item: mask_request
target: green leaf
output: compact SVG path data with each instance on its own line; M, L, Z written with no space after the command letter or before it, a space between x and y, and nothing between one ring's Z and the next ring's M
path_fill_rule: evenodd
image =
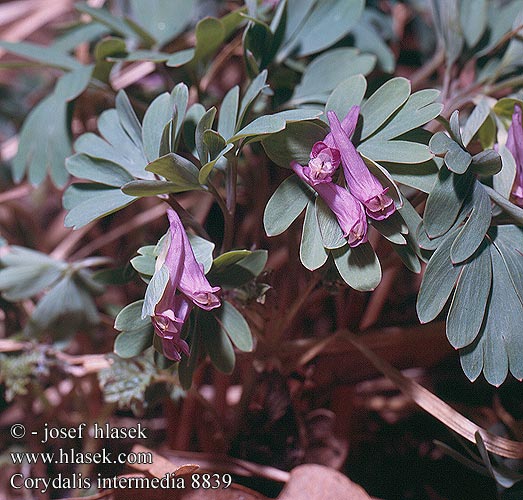
M397 245L406 245L407 241L402 232L407 232L407 228L403 223L402 219L398 212L396 212L385 220L370 220L373 227L389 241Z
M214 366L219 370L225 373L232 373L235 365L235 356L233 347L231 341L225 331L220 326L213 315L211 313L201 312L199 316L200 319L199 324L203 337L205 348Z
M239 87L235 86L228 91L223 100L220 110L218 122L218 132L226 141L235 134L239 101Z
M68 176L64 166L65 158L71 154L71 148L67 123L67 106L65 101L52 94L42 100L30 113L26 119L21 130L17 154L13 161L13 177L16 182L20 182L26 172L28 173L29 182L35 185L39 184L44 180L48 169L55 185L61 187L67 182ZM49 120L50 115L53 119Z
M154 50L136 50L129 52L123 57L113 56L109 57L108 60L114 62L127 61L125 62L149 61L157 63L164 62L170 58L172 54L158 51Z
M399 256L406 267L411 271L417 274L421 273L421 264L419 258L417 254L410 245L400 245L391 243L391 245ZM414 246L415 242L411 245Z
M369 158L362 155L362 157L367 167L372 174L379 180L383 187L388 188L388 195L393 199L395 203L398 208L403 205L403 200L400 192L387 170L379 164Z
M199 103L194 103L187 111L186 116L183 122L183 135L185 144L189 150L196 156L197 155L195 138L196 132L196 128L202 117L205 115L206 111L204 107Z
M125 93L121 91L116 96L116 109L110 109L103 112L98 119L98 129L105 140L95 134L87 133L79 137L75 143L75 148L78 153L84 153L91 157L104 159L119 165L136 178L153 178L153 176L144 170L147 161L143 147L141 127Z
M177 128L173 129L174 135L171 146L174 150L176 147L179 136L180 131L186 115L189 93L188 88L183 82L176 85L172 91L171 94L174 105L173 106L176 116L176 127Z
M373 93L361 108L361 114L363 118L363 127L361 139L365 139L377 131L380 126L401 106L406 102L410 94L410 82L406 79L401 77L397 77L390 80L380 87L377 91Z
M514 107L517 103L521 108L523 105L523 101L520 99L510 97L506 97L498 100L495 104L492 109L496 115L509 121L511 120L514 111Z
M114 353L121 358L126 359L136 357L152 345L154 332L153 331L153 327L149 319L147 320L147 324L136 330L126 330L120 333L115 340L114 347Z
M207 146L204 141L204 132L209 129L211 129L216 113L216 108L212 107L202 116L198 123L196 127L195 134L195 143L199 159L203 166L205 164L209 161L208 154L208 150Z
M99 218L110 214L132 203L136 198L122 193L119 188L112 188L95 184L83 183L81 184L73 184L64 192L63 202L64 208L69 210L64 221L65 226L77 229Z
M394 181L414 188L426 193L431 192L437 179L439 170L434 159L424 163L416 164L399 164L382 162L381 164L383 165L394 180Z
M479 175L484 176L489 176L497 174L501 170L502 166L502 162L500 154L495 151L491 149L487 149L477 154L472 157L471 171Z
M468 118L463 130L462 135L463 143L466 147L478 132L485 121L490 115L491 109L487 98L482 98L478 103Z
M203 165L199 172L198 177L198 181L202 186L206 184L209 177L214 167L219 159L223 157L234 148L234 144L227 144L224 149L219 152L216 158L210 161Z
M96 306L89 292L79 283L74 275L67 275L48 291L38 303L24 329L24 333L29 336L34 336L45 333L51 333L55 339L65 336L71 336L79 330L86 330L98 324L99 318Z
M65 263L48 259L43 262L39 259L35 260L33 258L25 260L8 265L4 257L1 262L8 267L0 270L0 290L3 292L2 297L6 300L14 302L29 298L39 293L45 289L53 285L62 275L67 267ZM16 251L11 246L11 251Z
M444 155L445 163L450 170L458 174L462 174L466 172L472 161L472 156L457 143L443 132L437 132L431 139L429 145L431 151L438 155Z
M154 273L155 269L155 260L154 256L150 255L138 255L130 260L131 264L136 271L143 276L151 277Z
M450 254L453 264L461 263L471 257L481 244L488 229L489 229L492 217L491 203L488 195L482 185L477 181L475 181L471 197L472 210L467 221L458 234L451 247Z
M366 10L362 19L353 27L352 32L355 46L362 51L376 55L378 60L379 65L384 72L389 73L393 73L395 68L395 55L385 42L382 35L374 25L373 19L365 15L370 11Z
M194 59L195 49L191 48L183 50L174 53L170 56L166 63L167 66L172 67L179 67L184 65L188 63Z
M272 32L268 25L256 19L248 18L250 21L243 35L243 44L244 52L248 57L252 57L258 69L266 67L271 61L274 55L274 37Z
M15 245L9 246L9 252L5 253L3 250L0 260L0 264L3 266L24 266L30 264L39 264L56 265L58 261L41 252L27 248Z
M455 293L452 300L446 324L446 331L449 341L454 348L462 348L472 343L478 334L482 325L491 288L492 276L492 268L489 246L485 243L482 249L472 261L464 266L458 280Z
M248 137L256 137L270 134L274 134L285 129L288 123L303 121L313 120L322 114L321 110L307 109L297 109L284 111L270 115L261 116L250 123L230 138L228 142L232 143L240 139Z
M107 60L110 56L115 58L122 57L126 54L127 50L125 42L123 39L114 37L108 37L98 41L95 47L94 54L96 61L96 65L93 73L93 77L101 82L108 83L110 74L115 62Z
M443 108L442 104L433 102L439 97L439 91L431 89L425 89L412 94L405 103L385 126L375 134L375 138L379 138L385 140L393 139L414 129L422 126L438 116Z
M427 323L435 319L442 310L449 298L455 285L462 266L460 265L453 265L450 258L450 249L456 235L456 231L445 237L430 259L424 274L417 300L416 309L421 323Z
M218 158L219 154L226 148L226 142L224 138L217 132L213 130L209 129L204 132L203 137L203 141L207 148L209 154L209 158L211 161Z
M345 117L352 106L361 104L367 88L367 82L363 75L355 75L338 84L332 92L327 100L325 108L325 117L328 111L334 111L340 120L341 121Z
M240 260L228 265L222 265L218 267L214 266L209 273L208 278L211 283L220 285L224 287L239 287L251 281L259 275L263 270L267 262L268 254L267 250L255 250Z
M145 152L147 159L151 162L156 159L159 155L160 144L163 132L165 127L172 118L173 112L173 105L172 98L167 92L157 96L149 106L144 116L142 131L142 138Z
M136 37L136 33L122 18L114 16L107 10L102 8L95 8L91 7L86 3L75 3L74 8L81 12L89 15L95 20L111 29L111 31L123 36L123 37L135 39Z
M109 33L109 30L104 26L96 22L92 22L87 24L80 23L62 35L57 37L51 47L60 52L70 52L79 45L86 42L92 42L100 39Z
M186 27L192 19L195 0L150 0L146 2L139 0L131 0L131 5L133 13L133 18L157 40L160 46L178 36Z
M337 218L320 196L317 196L315 205L317 222L319 227L323 246L328 249L337 249L346 245L347 242L343 235L343 231L339 225Z
M168 66L177 67L192 61L200 61L208 59L216 52L223 42L225 38L225 25L218 19L210 17L206 17L198 22L195 30L196 44L194 49L189 49L178 52L170 57L166 64Z
M84 154L76 154L66 159L66 166L67 170L70 174L79 178L87 179L97 183L120 188L123 185L133 180L133 177L124 169L115 163L101 159L96 159Z
M275 236L284 232L304 210L308 202L313 195L310 189L295 175L291 175L280 184L269 200L265 209L263 221L266 232L268 236Z
M215 244L199 236L192 234L187 234L194 254L197 262L203 266L204 274L208 273L211 268L213 264L213 253L215 246Z
M375 56L367 54L360 54L358 50L353 48L338 48L329 51L315 59L306 69L299 85L297 85L293 97L293 101L303 101L306 97L324 94L326 95L350 77L361 74L365 75L371 72L374 67L376 59Z
M135 180L124 184L121 188L122 192L129 196L140 197L155 196L163 194L183 192L194 189L193 187L181 186L179 184L167 181L159 180Z
M118 114L119 120L123 128L135 145L140 150L143 156L142 130L141 126L127 95L122 89L117 94L115 100L115 107Z
M513 350L513 354L522 354L521 342L517 340L520 335L519 325L523 318L523 308L515 291L510 283L510 278L501 256L494 246L490 245L490 251L492 262L492 287L488 305L488 311L481 329L475 341L460 352L462 367L465 373L473 381L483 371L487 382L498 387L505 380L509 367L509 355L507 351L512 351L510 344L515 340L517 348ZM522 361L512 358L517 373Z
M148 164L145 169L150 172L160 175L177 186L185 190L196 189L201 189L198 180L198 176L199 172L197 167L191 162L183 157L173 153L169 153Z
M363 155L377 162L382 161L393 163L415 164L427 162L434 157L430 152L428 147L424 144L400 140L384 141L373 138L362 143L357 149Z
M363 11L364 5L364 0L326 0L316 3L312 11L305 18L297 33L291 42L291 46L297 48L297 55L302 56L307 56L324 50L343 38L357 23Z
M514 183L516 172L516 163L510 151L503 145L499 145L498 150L502 164L502 168L500 172L493 176L493 187L495 191L508 200L510 196Z
M269 136L262 140L262 145L269 158L280 167L290 168L290 164L293 160L303 165L307 164L310 158L310 153L314 143L323 140L327 134L327 130L322 126L321 122L313 121L299 122L289 123L283 131Z
M505 225L496 227L496 233L495 244L503 257L515 289L523 305L523 268L521 264L521 256L523 253L523 232L521 228L511 225Z
M237 122L236 123L236 130L240 128L242 125L249 109L260 93L264 89L269 85L266 84L267 74L267 70L263 70L251 83L247 89L240 103L240 105Z
M488 0L461 0L460 5L460 14L461 27L465 39L469 47L474 47L480 40L486 28L488 11Z
M11 53L30 60L38 62L47 66L50 66L65 70L74 70L82 67L81 63L66 53L59 50L54 47L48 47L28 42L12 42L0 40L0 47Z
M297 31L304 22L306 18L310 13L317 0L287 0L286 11L286 25L284 39L285 44L297 34ZM283 58L278 61L281 62Z
M224 268L230 267L240 261L244 258L252 253L251 251L247 250L234 250L227 252L220 255L213 261L214 271Z
M346 283L353 288L360 291L372 291L377 287L381 280L381 267L378 259L371 245L368 242L352 248L347 245L341 248L336 249L332 252L335 264L341 276Z
M319 226L317 221L315 205L313 201L309 200L306 207L306 211L303 226L300 248L300 259L303 265L308 269L312 271L319 268L324 265L328 257L328 252L323 245Z
M253 340L250 328L245 319L235 307L227 301L223 301L222 306L218 309L213 311L216 319L230 339L238 349L244 352L251 352L253 348Z
M459 18L459 7L458 0L442 0L434 5L433 10L434 22L439 39L445 49L446 57L446 63L449 67L454 63L461 53L463 46L463 38Z
M89 83L92 70L92 66L80 66L79 68L61 77L57 82L53 93L42 100L31 112L26 119L22 128L17 153L13 162L13 178L18 182L22 179L27 169L30 183L40 184L44 179L48 170L54 184L59 187L63 186L68 180L68 175L64 167L65 158L71 154L69 123L70 117L68 103L84 91ZM53 119L49 120L50 115Z
M142 308L141 318L145 318L148 316L154 316L156 304L160 301L169 282L169 271L166 265L162 265L153 275L147 287Z
M201 20L197 23L195 31L196 41L196 46L194 59L197 61L203 60L211 57L216 52L223 42L225 38L225 25L218 19L208 17Z
M498 205L505 213L512 217L515 222L519 225L523 225L523 209L515 205L488 186L484 186L492 201Z
M67 102L71 102L84 92L90 82L93 69L93 65L85 65L87 66L82 66L67 73L57 80L56 86L54 90L54 93L57 97L62 99Z
M457 175L447 170L442 168L439 173L438 181L428 197L424 214L424 222L427 233L430 238L434 238L442 235L448 231L453 224L461 208L466 197L471 191L473 184L474 178L471 174L463 175Z

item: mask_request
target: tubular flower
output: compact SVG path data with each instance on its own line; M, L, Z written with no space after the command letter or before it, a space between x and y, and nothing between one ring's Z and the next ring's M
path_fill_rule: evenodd
M329 133L323 141L319 141L314 144L311 151L309 164L303 167L303 174L307 177L307 181L310 185L315 186L321 183L327 183L332 182L332 176L337 169L340 163L340 153L335 144L332 133ZM353 133L356 125L359 108L354 105L344 119L341 125L346 134L350 137Z
M367 221L363 205L344 188L332 182L325 182L314 185L310 181L304 172L305 168L300 165L296 162L292 162L291 167L298 176L305 182L313 187L335 215L342 230L345 237L351 247L355 247L367 241Z
M390 216L395 210L395 206L393 201L386 193L389 188L384 188L379 181L368 169L363 160L352 143L349 136L346 132L347 129L354 128L359 112L359 107L354 106L347 116L345 121L349 118L355 122L352 124L345 123L345 130L334 112L329 111L328 115L333 141L340 154L345 178L349 189L353 196L363 203L366 209L368 216L376 220L382 220Z
M180 336L183 325L194 305L206 310L210 310L220 306L221 302L216 294L221 288L211 286L205 276L201 265L197 262L180 218L173 210L169 209L167 213L169 221L169 244L156 261L156 271L164 267L168 274L168 281L161 298L155 306L152 320L156 333L162 340L164 355L170 359L180 362L181 354L189 355L189 349L187 344Z
M516 164L516 175L512 191L512 195L515 203L521 207L523 207L523 135L522 114L522 110L519 105L515 105L512 120L511 126L509 127L506 145L507 149L512 153Z

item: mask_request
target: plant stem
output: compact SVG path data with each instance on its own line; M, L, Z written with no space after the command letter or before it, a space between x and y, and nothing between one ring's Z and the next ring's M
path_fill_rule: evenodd
M165 201L175 210L180 217L183 224L191 227L195 231L197 235L208 240L211 239L207 232L202 225L198 223L190 213L178 203L173 194L171 193Z
M226 222L224 230L224 238L222 246L222 252L228 251L232 248L234 237L234 222L236 209L237 191L237 156L235 155L228 158L228 167L226 173L226 205L227 211Z

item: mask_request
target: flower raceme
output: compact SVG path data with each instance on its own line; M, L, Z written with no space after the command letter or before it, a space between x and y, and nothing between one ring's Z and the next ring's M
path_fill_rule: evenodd
M344 128L334 112L330 111L327 114L331 128L331 132L335 146L339 151L344 174L347 185L352 195L360 201L365 207L368 216L376 220L382 220L388 218L395 210L395 206L393 200L386 194L388 189L383 187L379 181L368 169L363 160L352 143L349 136L346 131L348 125ZM352 119L356 121L359 111L359 107L356 106L351 109L357 108L358 113L352 113ZM355 128L355 122L350 126Z
M513 111L511 127L509 127L506 145L507 149L512 153L516 164L516 175L512 191L512 195L515 203L521 207L523 207L523 135L522 114L522 110L520 106L516 104Z
M166 357L175 361L180 361L182 353L189 356L189 348L187 344L180 336L183 325L194 306L209 310L219 307L222 303L216 294L220 291L220 287L212 287L204 275L203 266L197 262L180 218L173 210L169 209L167 213L169 221L169 244L156 261L156 271L164 267L168 275L168 281L161 298L154 307L152 318L155 333L161 338L163 350ZM145 316L149 312L144 310Z
M388 188L384 188L378 180L368 169L363 160L355 148L350 139L355 130L359 113L359 106L353 106L349 111L341 123L334 112L327 112L332 131L321 141L315 143L312 148L308 165L302 166L295 162L291 162L291 167L300 178L314 189L325 202L336 216L345 238L348 240L349 246L354 247L367 241L367 223L366 214L376 220L384 220L395 212L395 206L393 201L386 193ZM348 189L334 183L332 178L341 163Z

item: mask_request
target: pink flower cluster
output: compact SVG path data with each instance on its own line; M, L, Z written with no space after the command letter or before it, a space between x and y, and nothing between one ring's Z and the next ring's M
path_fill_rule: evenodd
M183 325L194 306L206 310L210 310L221 306L221 302L217 295L221 288L211 286L204 274L202 265L197 262L184 228L178 215L170 208L167 212L169 223L169 233L170 241L168 247L158 258L156 264L157 271L164 265L168 273L169 278L162 296L154 308L152 320L156 334L161 338L164 355L171 360L181 361L181 354L189 355L189 348L186 342L180 336Z
M383 220L393 214L396 208L392 199L386 194L388 188L384 188L379 181L369 170L350 139L355 130L359 113L359 106L353 106L341 123L335 113L331 111L327 114L332 131L323 140L314 144L310 154L310 161L305 167L295 162L291 162L291 167L300 178L314 189L325 202L336 216L344 235L350 246L354 247L367 241L367 216L376 220ZM347 187L340 185L333 181L333 176L341 163Z

